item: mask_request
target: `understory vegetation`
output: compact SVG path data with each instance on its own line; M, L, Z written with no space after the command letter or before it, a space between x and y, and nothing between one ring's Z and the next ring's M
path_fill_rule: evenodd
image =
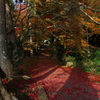
M62 61L65 62L61 65L65 65L67 67L73 67L71 66L81 68L83 70L89 72L93 74L99 74L100 76L100 50L96 49L97 50L93 49L89 52L90 53L84 52L80 55L80 54L73 52L75 51L70 51L70 53L64 55L64 58L63 56Z

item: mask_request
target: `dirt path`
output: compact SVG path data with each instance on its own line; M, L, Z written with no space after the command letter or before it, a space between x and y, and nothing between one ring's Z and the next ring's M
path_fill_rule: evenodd
M48 100L100 100L100 84L98 83L96 83L90 80L90 76L89 74L78 70L79 69L73 68L66 68L66 71L61 68L55 60L51 58L49 54L45 53L40 56L34 58L33 65L32 65L29 70L30 71L30 75L35 81L35 83L40 85L43 86L44 89L48 98ZM39 99L42 100L47 100L45 99ZM39 94L41 94L40 92Z

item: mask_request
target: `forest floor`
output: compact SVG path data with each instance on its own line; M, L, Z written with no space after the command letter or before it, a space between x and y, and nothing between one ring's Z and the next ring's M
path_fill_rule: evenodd
M32 59L29 58L25 59L22 66L20 66L21 73L12 80L8 80L8 81L3 80L9 91L13 93L17 98L21 98L18 100L100 100L100 76L92 76L90 73L84 72L77 68L71 67L65 68L67 67L61 66L60 66L56 60L52 58L52 55L48 52L44 51L46 52L43 52L37 56L36 56ZM24 98L23 96L24 94Z

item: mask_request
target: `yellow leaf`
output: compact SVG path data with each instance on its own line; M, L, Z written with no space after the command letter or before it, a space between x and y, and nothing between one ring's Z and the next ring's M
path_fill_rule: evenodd
M51 21L52 20L48 18L44 19L47 21Z
M59 37L63 38L67 36L65 35L60 35Z

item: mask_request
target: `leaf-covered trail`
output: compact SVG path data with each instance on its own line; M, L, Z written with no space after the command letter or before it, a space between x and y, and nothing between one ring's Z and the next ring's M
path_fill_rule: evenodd
M50 55L45 53L40 56L34 58L33 63L33 65L29 68L28 69L30 73L27 75L30 75L32 78L35 84L39 84L42 85L46 93L49 100L100 100L100 84L98 83L96 83L91 80L90 80L92 76L89 74L81 71L77 69L72 67L64 69L59 66L57 62L49 56ZM34 100L32 96L31 98L33 100ZM39 92L38 90L37 92ZM44 100L43 98L42 100Z

